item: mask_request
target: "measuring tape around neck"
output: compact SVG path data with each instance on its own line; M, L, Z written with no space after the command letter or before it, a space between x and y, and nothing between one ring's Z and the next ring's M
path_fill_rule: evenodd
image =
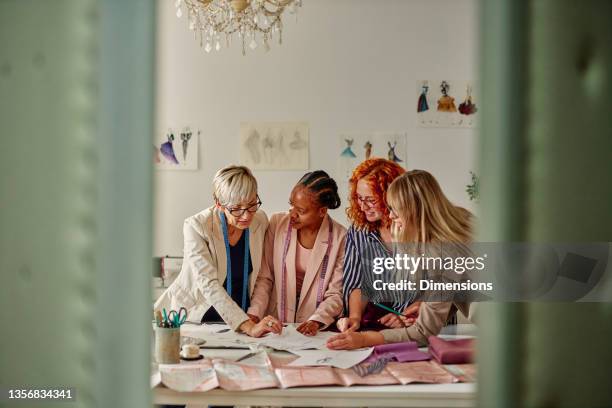
M280 318L281 322L287 322L286 318L287 280L287 256L291 240L291 234L292 230L291 223L289 222L284 241L282 263L281 288L281 293ZM326 252L323 259L321 271L319 278L317 293L317 301L316 306L318 307L323 298L324 288L324 282L328 266L331 249L333 242L333 227L331 217L328 221L328 236Z

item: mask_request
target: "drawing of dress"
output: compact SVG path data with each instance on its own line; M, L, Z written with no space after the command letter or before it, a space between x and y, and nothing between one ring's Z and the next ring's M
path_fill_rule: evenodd
M473 114L477 112L477 108L476 106L472 101L472 87L468 84L466 91L466 97L463 102L459 105L459 112L464 115L469 115Z
M448 93L450 86L446 81L442 81L440 85L440 89L442 94L438 101L438 105L437 110L440 112L456 112L457 110L454 102L454 98L449 95Z
M183 156L184 161L186 161L187 152L188 148L188 143L192 136L192 132L189 128L185 128L183 132L179 134L182 142L182 146Z
M456 112L457 110L454 102L454 98L449 96L442 96L438 101L438 106L437 110L441 112Z
M289 145L291 149L296 150L301 150L307 147L307 142L302 139L299 131L295 131L293 140L291 141Z
M402 160L396 155L395 150L397 143L398 142L394 142L394 143L392 146L390 142L388 142L389 149L388 154L388 159L393 162L398 163L402 162Z
M275 143L277 152L275 154L275 158L285 162L285 163L289 162L289 158L285 147L285 136L283 130L281 129L278 134Z
M260 140L260 136L257 130L253 129L249 135L244 142L244 146L249 153L252 159L255 164L259 164L261 160L261 155L259 145Z
M160 149L161 152L164 157L169 161L174 164L179 164L179 162L176 157L174 151L172 141L174 140L174 136L172 132L167 135L168 141L166 142L161 144Z
M422 87L422 91L418 99L417 108L417 112L423 112L429 110L427 99L428 86L427 85L423 85Z
M273 162L273 152L275 148L274 140L270 133L270 130L268 130L265 137L263 138L262 142L263 158L263 162L267 163L268 164Z
M369 142L371 141L366 141L365 146L364 144L365 152L365 160L367 160L370 158L372 150L373 145Z
M347 145L347 147L342 151L341 156L344 157L356 158L356 156L352 150L352 146L354 141L354 139L344 139Z

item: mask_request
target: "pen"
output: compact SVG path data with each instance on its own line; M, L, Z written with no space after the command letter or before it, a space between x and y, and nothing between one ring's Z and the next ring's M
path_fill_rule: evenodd
M404 316L399 312L398 312L393 309L379 303L374 303L374 305L379 307L392 313L399 316Z
M169 327L168 322L166 309L165 308L161 309L163 310L163 327Z
M248 354L243 356L236 360L235 361L235 362L239 362L245 360L254 356L258 353L255 352L252 352Z

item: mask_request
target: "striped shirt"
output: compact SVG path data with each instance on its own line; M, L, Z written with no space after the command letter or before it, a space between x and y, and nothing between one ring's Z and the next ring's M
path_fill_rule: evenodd
M362 289L362 284L371 286L373 276L372 267L373 259L377 257L392 257L393 253L385 245L382 241L378 231L371 231L357 229L352 225L348 230L346 238L345 249L345 260L343 270L343 282L344 314L348 317L349 296L354 289ZM397 291L393 300L393 308L398 311L403 311L412 301L415 295L414 293ZM385 281L392 281L385 271L382 275L378 275L375 279L381 279ZM387 301L390 299L368 299L373 302L382 302ZM366 294L363 290L361 294Z

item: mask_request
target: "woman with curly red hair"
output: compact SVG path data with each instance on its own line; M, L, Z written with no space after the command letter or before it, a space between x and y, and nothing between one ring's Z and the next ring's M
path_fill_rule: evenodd
M458 249L457 255L464 256L463 249L472 242L474 227L474 217L469 211L455 205L446 197L437 181L432 174L423 170L412 170L399 177L390 185L386 195L393 224L393 234L395 242L409 245L397 248L399 253L411 252L410 245L419 244L423 248L430 246L428 250L445 247L446 255L451 255L448 251L449 246ZM419 298L425 299L420 306L419 315L415 322L409 326L379 331L364 331L360 333L348 332L331 337L327 342L328 348L338 350L368 347L386 343L393 343L409 341L416 341L422 345L427 345L429 337L438 335L443 326L456 318L456 312L460 311L468 319L472 321L474 310L470 310L469 296L457 292L443 295L448 301L438 301L441 292L431 291L421 291ZM429 276L441 276L445 269L437 271L435 267L424 271Z
M367 160L356 167L349 181L349 197L350 205L346 212L352 224L347 233L345 251L345 260L343 272L344 312L345 316L338 321L337 326L341 332L351 332L362 328L377 329L401 327L414 321L412 314L418 311L418 304L407 307L410 301L399 301L391 305L396 310L403 310L406 317L384 312L362 297L361 285L362 271L368 267L363 261L365 252L369 255L365 258L390 256L392 251L391 220L385 196L388 187L394 180L406 171L396 163L388 160L377 158Z

